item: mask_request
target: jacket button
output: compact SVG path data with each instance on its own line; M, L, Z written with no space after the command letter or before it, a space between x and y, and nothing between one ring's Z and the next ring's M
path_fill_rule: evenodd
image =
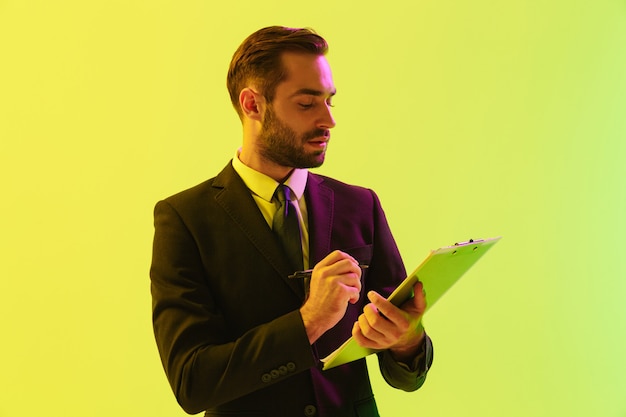
M272 379L271 375L268 373L266 373L262 375L262 382L266 383L271 381Z
M307 405L304 409L304 415L308 417L311 417L315 415L317 411L315 406L311 405Z
M291 362L288 362L286 366L288 371L290 372L294 372L296 368L296 367L295 363Z
M274 369L273 371L272 369L270 373L271 377L271 378L275 379L279 377L280 374L278 370Z
M281 375L285 375L289 372L288 371L286 366L280 366L278 369L278 370Z

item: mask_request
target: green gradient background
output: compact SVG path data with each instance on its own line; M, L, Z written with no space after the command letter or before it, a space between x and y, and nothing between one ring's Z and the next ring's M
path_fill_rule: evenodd
M436 345L435 365L424 388L408 395L385 386L374 367L371 374L383 416L626 416L626 272L623 237L626 233L626 2L618 0L350 2L229 2L228 9L206 1L0 1L0 170L2 197L0 224L0 322L1 328L0 417L46 414L50 416L182 416L161 369L151 331L148 270L150 261L153 205L157 200L214 175L232 157L241 137L239 122L228 101L224 78L231 54L246 35L269 24L313 27L328 39L336 86L336 125L327 162L319 171L378 191L408 268L413 269L432 248L472 237L505 237L429 314L425 323Z

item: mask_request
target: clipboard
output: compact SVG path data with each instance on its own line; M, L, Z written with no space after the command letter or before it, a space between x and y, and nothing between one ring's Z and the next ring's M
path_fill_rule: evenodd
M432 251L424 260L392 293L387 299L395 305L400 305L413 295L413 287L418 280L422 282L426 295L426 313L493 245L499 241L501 237L474 240L458 243L452 246L444 247ZM323 371L367 356L379 350L364 348L358 345L351 336L346 342L328 356L322 359L323 364Z

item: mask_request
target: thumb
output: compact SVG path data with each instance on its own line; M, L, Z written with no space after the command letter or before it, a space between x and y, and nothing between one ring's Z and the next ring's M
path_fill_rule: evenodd
M425 312L427 306L426 299L426 293L424 289L422 281L417 281L414 287L414 296L412 300L415 309L422 314Z

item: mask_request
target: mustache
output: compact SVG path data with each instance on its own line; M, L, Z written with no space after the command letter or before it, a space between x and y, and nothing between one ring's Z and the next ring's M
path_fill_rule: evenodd
M320 137L330 138L330 131L327 129L315 129L305 133L302 138L304 142L305 141L306 141Z

